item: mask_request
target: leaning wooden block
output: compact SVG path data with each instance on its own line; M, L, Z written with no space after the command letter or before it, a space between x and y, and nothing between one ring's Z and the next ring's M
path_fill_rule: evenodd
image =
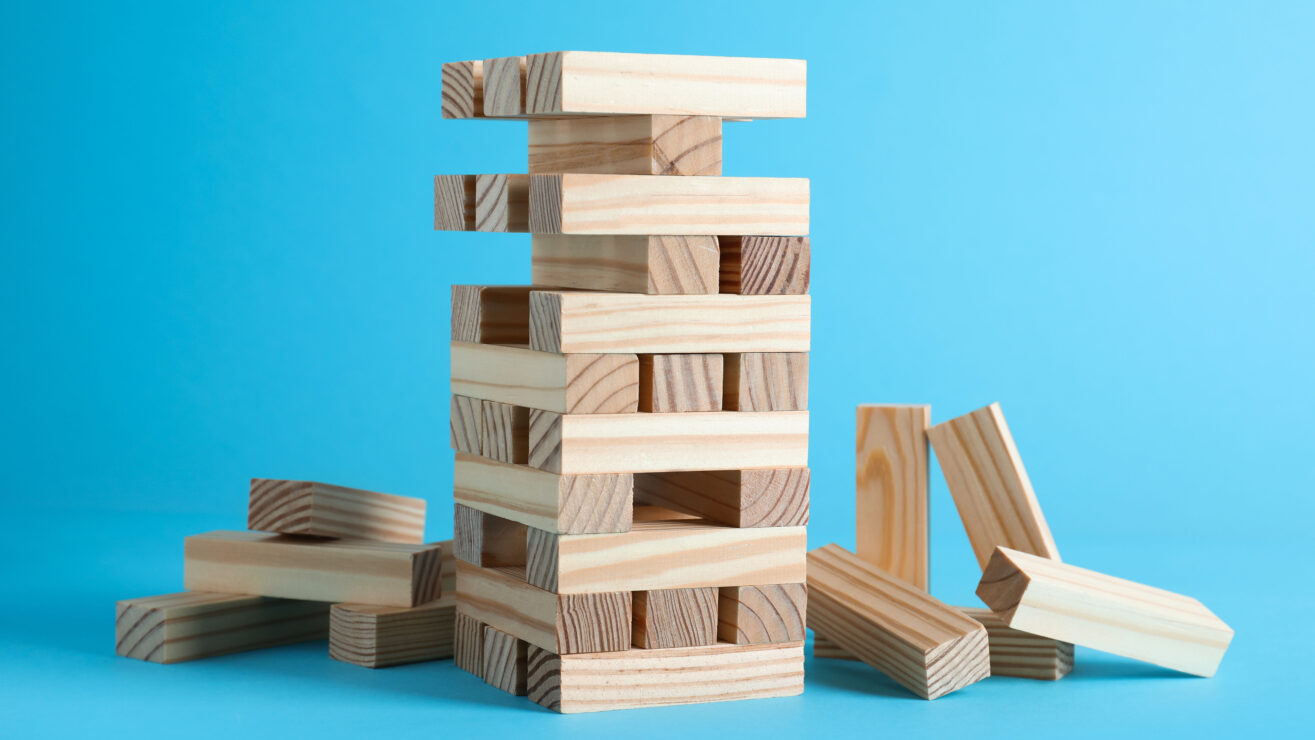
M456 559L481 567L525 566L527 527L523 524L509 520L457 503L454 512L454 554Z
M637 356L632 354L559 354L534 351L518 347L453 341L451 345L451 389L454 394L525 407L565 413L627 413L638 409L639 365Z
M636 648L653 649L710 645L717 642L718 620L718 589L714 587L637 591L633 593L633 615L632 642Z
M923 698L934 699L990 676L990 656L986 630L976 621L905 582L890 575L833 543L808 553L808 626Z
M930 422L931 408L926 405L882 405L864 404L856 408L856 555L923 591L928 591L928 456L926 432Z
M524 174L482 174L476 176L476 230L484 232L526 232L528 228L529 200L529 176Z
M528 286L487 286L453 285L452 289L451 322L451 337L453 341L493 344L505 344L524 345L529 343L529 296L532 289Z
M738 644L755 644L797 642L805 639L807 590L803 583L723 587L719 591L719 614L718 637L723 642Z
M529 409L500 402L485 400L481 402L483 419L483 435L481 449L481 454L485 457L501 462L513 464L524 464L528 462L529 426Z
M857 661L858 659L825 636L815 631L814 635L813 652L813 657L820 659L836 659Z
M454 662L457 667L478 677L483 678L483 661L484 625L472 617L457 611L454 617Z
M753 295L794 294L808 294L810 279L810 246L808 237L760 236L723 236L719 238L720 252L719 286L722 293Z
M514 695L521 696L526 695L527 651L527 643L492 627L485 626L483 649L483 665L482 676L486 683Z
M426 502L422 499L374 492L308 481L293 481L253 478L250 485L248 528L252 530L289 534L353 538L418 544L424 541Z
M1233 637L1233 630L1196 599L1000 546L991 557L976 593L1007 625L1015 629L1205 677L1213 676Z
M377 542L356 539L314 540L294 536L242 531L217 531L188 537L185 541L184 585L188 590L244 594L309 600L410 607L433 600L441 594L442 544L419 545Z
M323 603L220 593L185 592L174 594L119 601L116 605L116 653L121 656L166 664L325 638L329 629L329 606Z
M639 410L645 412L721 411L722 407L723 381L723 357L719 354L639 354Z
M434 182L434 229L439 230L462 231L474 231L476 226L476 177L472 175L437 175Z
M718 244L716 236L571 235L535 234L532 238L532 281L535 285L644 294L717 294Z
M1044 680L1058 680L1071 672L1074 664L1074 648L1073 644L1013 629L990 609L959 607L960 611L982 624L987 629L991 656L991 675Z
M550 532L574 534L629 531L632 521L634 477L628 473L571 475L554 474L526 466L508 465L478 456L457 454L454 468L454 497L457 505Z
M453 394L450 400L450 444L453 449L460 453L481 454L484 446L484 417L482 403L480 399Z
M483 113L485 117L506 117L519 116L525 113L526 81L526 57L503 57L483 60Z
M724 378L724 409L741 411L778 411L806 409L808 404L808 352L745 352L725 355Z
M442 93L441 98L441 114L444 119L483 118L483 85L482 60L443 63L441 70Z
M806 467L791 468L763 468L731 470L645 473L635 475L635 501L697 515L717 524L733 527L767 527L800 526L808 524L810 472Z
M536 174L579 173L652 175L722 175L722 120L716 116L694 116L646 115L530 120L529 125L529 173Z
M456 594L451 592L429 603L409 608L351 604L334 604L331 611L329 639L329 654L333 659L366 667L375 668L449 658L454 654L454 624L456 608Z

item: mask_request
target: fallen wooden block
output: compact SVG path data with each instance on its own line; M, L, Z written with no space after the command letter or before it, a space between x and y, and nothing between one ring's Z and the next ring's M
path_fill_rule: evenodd
M719 614L718 637L722 642L738 644L755 644L801 642L805 639L807 590L803 583L723 587L719 589Z
M1233 630L1196 599L1003 547L995 549L976 592L1004 623L1013 629L1111 653L1200 676L1213 676L1233 637Z
M694 175L717 176L722 174L722 120L714 116L641 115L531 120L529 124L529 173L536 174L581 173L650 175Z
M524 232L528 231L529 205L529 176L525 174L482 174L475 177L475 195L476 207L475 230L483 232Z
M482 676L486 683L513 695L526 696L527 661L527 643L492 627L485 626L484 631Z
M721 236L720 241L719 288L722 293L753 295L808 294L810 279L810 245L808 237L760 236Z
M454 498L457 504L498 517L547 531L576 534L629 531L632 521L634 477L627 473L605 474L560 475L525 466L503 464L483 457L458 453L454 466Z
M329 635L329 654L332 659L372 668L377 668L453 657L456 595L451 592L434 601L411 608L352 604L336 604L332 606Z
M116 603L116 653L121 656L167 664L325 638L329 630L329 605L321 603L255 596L199 592L195 591L120 601Z
M457 667L483 679L483 659L484 625L474 618L462 613L458 610L454 618L454 662Z
M718 241L716 236L580 235L535 234L532 238L532 281L535 285L644 294L717 294L719 264Z
M632 643L636 648L653 649L710 645L717 642L718 620L718 589L714 587L633 591L633 609Z
M250 486L248 517L248 528L252 530L288 534L351 538L419 544L424 541L426 502L422 499L380 493L309 481L293 481L252 478Z
M724 378L724 406L725 410L750 411L770 411L803 410L808 408L808 352L745 352L725 355Z
M525 566L526 550L527 527L523 524L456 503L454 514L454 553L456 559L481 567Z
M987 633L981 624L909 584L886 573L833 543L808 553L808 626L924 699L934 699L990 676L990 658Z
M723 383L723 357L719 354L639 354L639 411L665 413L699 411L720 411L722 407Z
M930 423L931 408L926 405L905 406L864 404L856 408L856 555L923 591L928 591L928 456L926 430Z
M475 230L477 221L476 200L476 175L437 175L434 180L434 230L471 231Z
M522 56L485 59L482 64L483 80L483 112L485 117L511 117L523 115L526 111L526 58Z
M528 462L529 424L529 409L495 401L483 400L481 404L483 419L483 433L481 451L482 456L504 463L515 464L524 464Z
M525 345L529 343L529 298L532 288L528 286L487 286L453 285L451 305L451 341L491 344Z
M482 60L474 60L449 63L444 63L441 68L441 114L444 119L483 118L483 85Z
M959 607L960 611L982 624L987 630L991 656L991 675L1042 680L1058 680L1072 671L1074 663L1074 648L1073 644L1013 629L990 609Z
M639 365L637 356L632 354L559 354L534 351L518 347L453 341L451 345L451 391L455 394L518 406L565 413L628 413L638 410Z
M643 473L634 476L634 496L637 503L659 506L699 516L717 524L733 527L777 527L806 525L809 519L809 499L810 471L805 467L790 468L763 468L736 470Z
M453 394L450 400L450 445L456 452L478 455L482 453L484 445L484 419L482 403L480 399Z

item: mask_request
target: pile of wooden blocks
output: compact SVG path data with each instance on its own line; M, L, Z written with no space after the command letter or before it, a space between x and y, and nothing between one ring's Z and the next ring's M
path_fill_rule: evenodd
M802 692L808 499L809 185L806 179L721 177L723 120L805 116L806 63L793 60L565 52L445 64L442 71L443 117L529 121L528 174L442 175L435 178L436 229L532 233L532 286L454 286L452 295L451 404L457 571L456 662L490 684L563 713L790 695Z
M116 650L119 655L161 663L172 663L329 637L329 655L338 660L374 668L451 657L455 614L455 578L451 541L423 545L426 506L424 500L305 481L251 480L247 531L215 531L185 539L184 592L117 602Z

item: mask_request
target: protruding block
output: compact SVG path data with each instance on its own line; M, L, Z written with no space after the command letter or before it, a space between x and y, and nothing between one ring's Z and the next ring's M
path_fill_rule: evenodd
M528 286L485 286L453 285L452 289L451 336L453 341L493 344L510 344L525 345L529 343L529 296L532 289Z
M931 408L926 405L882 405L864 404L856 408L856 555L923 591L928 591L928 456L926 432L930 424Z
M484 446L484 418L481 400L453 394L450 401L450 443L452 448L460 453L481 454Z
M807 352L751 352L725 355L724 376L724 406L727 410L750 411L779 411L808 409L808 368L809 356Z
M797 642L805 639L807 590L804 584L793 583L756 586L736 586L720 588L718 638L724 642L738 644L756 644Z
M474 231L476 226L476 177L472 175L437 175L434 181L434 226L435 230L460 231Z
M635 475L635 499L638 503L660 506L697 515L715 523L733 527L765 527L804 526L809 520L810 470L805 467L791 468L764 468L733 470L648 473Z
M374 492L315 482L265 479L251 479L248 515L248 529L286 534L353 538L418 544L424 541L426 501L422 499Z
M457 503L454 515L454 540L455 558L480 567L525 566L527 526Z
M648 115L530 120L529 125L529 173L536 174L581 173L647 175L722 175L722 121L719 117Z
M483 679L483 661L484 625L474 618L457 610L454 619L454 662L457 667Z
M633 592L633 617L632 642L635 647L647 649L689 647L714 644L717 640L718 620L718 589L714 587L639 591Z
M1020 631L1010 627L997 615L989 609L960 607L960 611L982 624L987 629L991 656L991 675L1044 680L1058 680L1071 672L1074 664L1074 644Z
M529 176L524 174L482 174L476 176L476 230L484 232L526 232L528 228L529 206Z
M483 118L483 87L482 60L443 63L441 70L442 91L441 96L441 116L446 119Z
M483 677L486 683L517 696L526 696L527 643L486 625L483 648Z
M453 592L431 602L410 608L376 606L356 604L334 604L331 611L329 639L329 654L332 659L372 668L377 668L453 657L456 596Z
M529 409L485 399L482 403L483 425L483 442L481 446L481 453L484 457L501 462L513 464L524 464L528 462L529 428Z
M645 412L721 411L722 407L723 381L723 357L719 354L639 354L639 410Z
M809 293L810 273L810 245L808 237L762 236L721 236L720 241L720 293L759 295L804 294Z
M657 294L716 294L718 285L718 242L716 236L576 235L535 234L532 238L532 282L536 285L628 293Z
M559 475L524 466L508 465L477 456L457 454L454 469L454 496L456 503L502 518L551 532L576 534L629 531L632 521L634 477L626 473L609 474Z
M184 592L166 595L119 601L116 606L116 653L121 656L166 664L325 638L329 628L329 605L315 602L220 593Z
M639 365L637 356L632 354L560 354L532 351L525 348L454 341L451 345L451 390L456 394L525 407L565 413L633 413L638 407Z
M498 117L519 116L525 113L526 79L526 57L503 57L484 60L482 65L483 81L483 112L486 117Z

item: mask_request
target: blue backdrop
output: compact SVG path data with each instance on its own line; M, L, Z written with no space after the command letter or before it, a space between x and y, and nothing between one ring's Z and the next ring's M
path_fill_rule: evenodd
M359 732L430 737L476 729L598 736L735 727L769 737L814 729L997 735L1307 731L1311 560L1315 274L1315 5L1303 2L708 3L666 0L660 3L264 3L8 3L3 13L3 236L0 269L4 564L8 607L0 611L0 734L165 733L185 722L189 736ZM428 498L431 539L450 537L450 457L446 431L448 285L528 282L528 238L432 232L431 175L524 170L525 124L440 120L438 66L445 61L572 48L808 58L809 118L726 125L725 174L807 176L813 183L812 544L853 543L853 407L860 402L931 402L936 421L1000 400L1066 560L1198 596L1238 631L1217 678L1201 681L1084 650L1074 676L1055 685L995 679L930 704L913 699L867 667L809 662L808 691L799 698L561 719L501 695L444 663L373 672L329 661L322 643L165 668L112 657L113 601L180 589L182 535L243 525L249 476L319 479ZM933 592L951 602L970 603L977 570L939 473L933 471Z

